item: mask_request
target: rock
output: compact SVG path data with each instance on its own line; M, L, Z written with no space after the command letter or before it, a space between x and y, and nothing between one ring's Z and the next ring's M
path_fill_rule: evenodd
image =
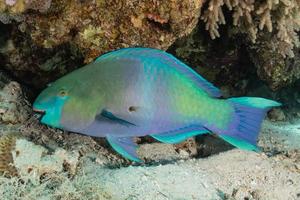
M28 1L24 0L4 0L0 2L0 11L5 13L8 15L14 15L25 12L27 10L34 10L42 12L48 11L46 10L49 9L51 4L51 0L32 0Z
M153 1L121 0L117 2L113 0L105 1L70 1L52 0L50 9L47 9L47 14L38 12L21 12L22 20L0 28L4 34L3 44L0 43L0 53L3 57L0 63L17 77L36 87L42 87L47 83L67 72L79 67L83 65L82 56L87 64L103 53L120 48L132 46L142 46L162 49L166 49L178 38L189 34L196 25L200 14L200 10L202 6L202 0L170 0L161 2Z
M86 176L90 177L91 182L102 183L104 191L108 192L111 196L117 199L124 199L132 197L134 199L195 199L244 199L254 200L263 199L285 199L283 198L295 199L298 192L299 178L299 173L286 170L286 165L290 164L294 161L290 159L285 159L286 163L278 162L273 158L269 158L264 155L248 151L232 150L203 159L196 159L184 161L177 161L160 165L132 166L112 169L99 166L92 161L84 162L83 168ZM293 184L287 184L287 180L292 180Z
M127 46L148 46L165 49L172 44L175 39L189 33L193 29L197 22L202 4L202 0L168 1L160 2L138 1L134 0L126 1L122 0L117 2L113 1L83 1L79 2L53 1L52 6L47 16L28 15L26 22L28 24L32 39L35 43L47 48L51 48L66 42L76 44L84 53L86 61L89 62L100 54L110 50Z
M11 133L11 134L4 136L0 136L0 175L3 175L8 177L17 176L18 174L18 172L16 168L13 164L13 159L12 152L15 146L15 143L17 138L15 134Z
M68 172L69 175L75 175L79 157L79 153L74 151L72 152L68 152L65 150L60 148L56 148L54 152L50 153L46 148L39 145L36 145L22 137L20 134L14 134L10 134L5 136L0 137L0 157L2 158L0 162L0 172L12 176L19 176L27 179L31 181L32 183L37 184L42 176L49 174L63 172L63 171Z
M197 149L197 145L196 141L194 137L190 138L188 138L188 139L178 144L175 144L175 150L180 154L185 155L189 155L187 156L193 157L197 155L198 153Z
M232 38L224 31L221 38L212 41L203 31L203 25L199 23L192 33L177 40L168 50L171 53L177 57L196 71L203 77L217 87L220 88L224 97L237 96L245 95L249 80L256 75L255 69L251 63L248 53L244 45L240 41L239 37Z
M215 154L219 154L221 152L227 151L235 147L233 147L233 146L221 139L214 135L208 135L204 136L200 136L196 138L197 146L198 157L207 157L211 156Z
M144 159L148 162L171 162L174 160L186 159L189 158L189 154L181 154L178 152L177 152L175 147L171 144L155 143L151 143L153 144L141 144L137 150L139 157Z
M285 86L289 85L293 83L300 78L300 59L299 48L293 47L295 48L293 51L295 55L292 57L286 57L280 52L285 50L286 43L278 40L277 36L273 34L261 34L258 39L255 45L250 45L249 50L250 55L252 62L256 65L258 75L262 80L266 81L272 90L277 90Z
M3 27L3 31L8 36L3 38L3 44L0 43L0 65L4 67L8 71L9 71L23 83L29 84L28 85L39 89L45 87L50 82L55 80L62 75L79 67L83 64L83 59L81 54L75 47L71 48L70 45L66 44L61 45L55 48L49 49L42 48L33 43L30 38L26 33L22 33L18 31L16 26L7 26Z
M33 184L38 184L39 181L42 175L47 175L47 174L63 172L65 170L69 170L68 173L74 175L76 170L79 156L79 152L67 152L66 150L58 148L53 153L49 153L47 149L41 146L33 144L33 143L21 138L16 140L14 150L12 151L13 159L13 164L17 170L19 175L23 177L29 178Z
M25 122L29 117L31 113L31 110L29 106L29 102L24 98L24 95L21 87L19 83L12 81L0 71L0 127L4 124L16 124Z
M264 152L268 152L271 155L278 154L276 153L282 152L286 152L291 150L300 149L300 143L298 142L300 138L300 121L299 119L293 123L287 122L273 122L266 120L262 125L262 127L261 132L259 137L258 146L260 146Z
M272 109L268 114L269 119L272 121L285 121L286 119L286 117L282 109L278 108L274 108L276 109Z

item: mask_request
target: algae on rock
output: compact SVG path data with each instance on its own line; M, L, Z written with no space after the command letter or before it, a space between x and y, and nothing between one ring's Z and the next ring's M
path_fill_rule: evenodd
M29 106L29 102L25 100L20 84L16 82L11 81L11 82L6 79L9 79L5 77L0 70L0 123L0 127L2 126L1 124L16 124L24 122L28 119L31 112L31 110Z
M44 146L36 145L29 141L23 138L15 139L15 145L12 151L13 161L12 163L21 177L25 177L29 180L34 184L38 184L41 177L49 174L56 173L64 172L65 171L71 175L75 174L78 162L79 154L78 152L67 152L65 149L57 148L54 152L50 153L48 151ZM65 167L68 166L68 168Z
M104 1L73 1L51 0L40 1L46 4L52 3L49 8L41 10L38 6L33 8L26 4L26 1L18 0L12 5L7 5L4 0L0 0L1 4L5 6L0 13L11 18L6 26L0 24L0 30L5 33L4 44L0 45L0 65L7 69L23 81L37 88L42 88L47 83L52 81L66 73L75 69L83 65L83 60L87 63L104 53L115 49L132 46L142 46L162 49L166 49L178 38L190 33L198 21L202 4L202 0L182 0L154 1L122 0L116 1L112 0ZM19 10L16 15L12 10L20 3L25 1L26 8ZM38 1L28 1L28 2L34 3ZM17 20L12 16L18 16Z
M16 167L13 164L13 159L12 152L14 149L16 141L16 138L14 134L9 134L11 135L1 136L0 134L0 175L3 175L8 177L17 176L18 174Z
M273 34L259 34L256 44L249 45L248 49L250 57L256 68L258 76L263 80L266 81L271 89L276 90L292 84L300 78L300 48L295 48L294 52L295 56L293 58L289 57L285 57L278 51L285 48L286 43L280 40Z

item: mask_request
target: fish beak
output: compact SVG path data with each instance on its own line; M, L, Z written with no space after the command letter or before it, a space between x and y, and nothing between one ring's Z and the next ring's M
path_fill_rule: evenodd
M41 118L45 116L44 115L46 114L46 111L45 110L33 108L34 113L35 111L35 115L39 120L43 119Z
M44 110L33 108L33 111L40 114L45 114L45 110Z
M34 115L34 119L35 117L38 121L42 122L43 119L46 115L46 111L45 110L33 108L34 113L33 117Z

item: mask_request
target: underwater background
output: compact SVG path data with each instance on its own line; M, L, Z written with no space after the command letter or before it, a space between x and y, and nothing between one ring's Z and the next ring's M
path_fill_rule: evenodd
M61 199L66 200L105 199L163 199L213 199L250 199L259 200L270 199L287 200L300 199L300 44L299 40L300 18L300 1L293 0L147 0L0 0L0 175L0 199L9 200L22 199ZM104 139L86 136L51 128L40 124L37 116L32 110L32 103L41 90L54 80L92 61L103 53L124 47L150 47L167 51L191 67L209 81L222 90L224 97L254 96L272 99L283 103L282 107L271 110L262 125L258 145L263 151L259 153L239 150L213 135L198 136L176 145L158 143L149 137L135 138L139 145L138 154L146 163L134 164L115 153Z

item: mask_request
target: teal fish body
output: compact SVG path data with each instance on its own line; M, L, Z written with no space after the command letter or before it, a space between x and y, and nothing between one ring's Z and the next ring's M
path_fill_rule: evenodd
M106 137L113 148L123 156L134 161L140 161L135 152L137 146L133 141L133 137L149 135L162 142L169 143L178 143L190 137L201 134L215 133L228 142L242 149L257 150L256 143L261 123L268 109L281 105L274 101L261 98L247 97L224 99L220 99L222 92L186 65L168 53L159 50L146 48L128 48L115 51L102 55L92 63L72 72L53 83L38 96L33 106L35 110L45 112L40 122L50 126L96 137Z

